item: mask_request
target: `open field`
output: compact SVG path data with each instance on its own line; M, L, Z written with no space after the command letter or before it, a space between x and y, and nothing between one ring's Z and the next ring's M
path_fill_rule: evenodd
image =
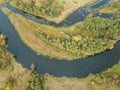
M57 22L57 23L61 21L71 13L77 9L78 8L82 6L90 4L96 1L97 0L83 0L85 1L81 0L34 0L34 2L32 2L29 0L21 0L21 2L18 1L20 0L12 0L11 4L15 7L19 9L35 15L38 16L43 17L51 21L53 21ZM17 4L18 3L20 4Z

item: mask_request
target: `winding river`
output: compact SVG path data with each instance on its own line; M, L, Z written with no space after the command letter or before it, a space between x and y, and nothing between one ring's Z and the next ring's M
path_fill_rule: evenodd
M26 45L24 43L19 36L14 27L11 23L7 16L1 11L0 12L0 31L4 33L8 38L7 42L8 44L8 50L12 52L16 57L19 63L21 63L24 67L29 68L33 62L36 66L36 71L39 73L43 74L47 73L56 76L64 76L73 77L77 77L82 78L80 77L85 77L90 73L97 73L107 69L108 68L112 67L114 64L118 63L118 62L120 58L120 51L119 46L120 48L120 42L117 43L112 50L108 51L106 51L98 55L93 56L81 59L80 59L73 61L61 61L38 55L37 54L37 53L32 50ZM91 4L91 8L95 8L94 6L97 4L99 4L101 6L105 5L108 4L106 1L108 2L111 0L106 0L101 0L103 3L102 5L98 3L92 5ZM104 1L105 1L105 4L104 3ZM98 7L98 5L96 6Z
M110 4L108 3L110 3L114 0L97 0L96 2L90 5L81 7L79 8L69 15L64 20L59 23L54 23L56 22L49 21L44 18L43 18L36 16L30 14L17 9L10 5L9 2L4 5L4 6L8 8L14 12L20 14L25 17L39 23L50 25L58 27L63 26L69 26L75 24L75 23L83 21L86 17L87 15L92 14L94 15L92 16L98 16L103 17L107 16L106 18L112 19L113 17L114 19L114 14L106 14L104 13L100 15L97 13L97 9L98 10L108 5Z

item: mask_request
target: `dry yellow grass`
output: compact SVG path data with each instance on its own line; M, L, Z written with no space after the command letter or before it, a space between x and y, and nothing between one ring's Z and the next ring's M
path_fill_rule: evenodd
M71 78L63 77L59 78L50 76L46 76L46 79L44 85L44 90L87 90L87 84L84 80L75 78Z
M21 65L14 60L12 61L10 62L12 62L12 66L8 67L7 69L1 70L0 71L0 89L3 88L7 87L6 88L5 90L10 90L8 89L12 90L18 90L19 87L19 90L25 90L27 88L27 84L30 72L29 74L28 70L24 69ZM10 89L9 85L6 84L9 84L9 79L12 78L15 80L15 84L13 81L13 85L12 89ZM12 68L13 66L13 70Z
M77 78L73 78L63 77L55 77L48 75L46 75L46 78L44 84L44 90L120 90L120 86L118 85L114 85L110 83L112 82L106 83L100 83L92 82L88 80L85 78L80 78L82 79Z
M45 75L46 78L44 84L44 90L120 90L120 83L118 84L113 83L113 80L116 80L114 79L116 78L112 79L114 75L118 76L119 78L116 79L118 81L119 80L119 82L120 82L120 81L119 77L120 79L120 62L117 62L119 63L113 66L113 67L106 70L96 75L95 74L91 81L90 77L82 78L74 78L70 77L72 78L64 77L56 77L48 75ZM101 73L103 77L106 73L106 75L109 73L109 76L106 76L104 78L102 77L103 78L98 78L100 74L101 76ZM94 81L95 80L97 81Z

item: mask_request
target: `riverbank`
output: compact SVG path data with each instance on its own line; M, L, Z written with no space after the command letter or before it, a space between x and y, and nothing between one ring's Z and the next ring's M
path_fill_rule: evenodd
M9 3L11 3L11 5L18 9L19 9L28 13L32 14L36 16L39 16L45 18L50 21L54 21L54 22L58 23L65 19L68 15L77 9L83 6L92 4L93 3L97 1L98 0L83 0L85 1L81 0L54 0L50 2L49 0L47 1L48 0L40 1L40 0L32 2L27 0L25 0L21 2L20 2L17 0L13 0Z
M11 20L12 19L13 19L12 23L14 23L17 30L22 39L25 43L26 44L30 47L39 54L42 54L46 56L49 56L61 58L71 58L69 57L73 58L72 55L73 57L72 53L68 52L67 52L56 47L54 47L46 43L41 39L38 37L36 37L36 35L39 29L41 29L41 33L46 33L52 36L56 36L54 37L60 36L58 31L54 29L56 28L52 27L51 27L47 25L42 25L42 24L40 25L35 22L32 21L24 18L21 16L12 12L7 9L4 9L5 12L10 15ZM11 13L11 15L10 14L8 13ZM53 31L55 32L50 32ZM20 24L21 22L21 26ZM15 17L17 18L14 18ZM47 29L48 28L50 29Z
M75 24L75 25L68 27L58 27L58 28L51 26L40 24L37 23L33 21L29 20L25 18L20 15L16 14L12 12L7 9L2 10L7 14L11 21L15 26L16 29L24 42L39 54L40 54L61 59L73 60L74 59L81 58L100 53L108 49L112 49L114 46L114 45L120 38L119 33L120 35L119 25L115 23L119 22L119 13L114 20L107 19L103 18L95 17L97 18L87 18L84 22ZM103 36L101 37L98 36Z
M60 77L56 77L49 75L42 75L35 73L32 72L27 69L23 68L20 64L16 62L15 58L13 56L7 49L6 43L4 35L0 34L0 79L0 90L18 90L19 87L19 90L80 90L78 89L87 90L119 90L120 80L120 62L107 70L102 72L103 73L95 74L90 74L88 77L79 79L80 78L76 78Z
M23 68L23 67L20 63L19 64L16 60L13 54L7 50L6 37L2 34L0 32L0 90L43 90L42 85L43 85L42 80L44 80L44 75L41 75L43 76L36 74L38 73L34 73L34 66L31 65L31 70L29 70L25 68ZM34 87L36 88L33 88Z
M51 57L55 57L59 59L67 59L72 60L78 58L80 58L92 55L97 54L106 50L107 49L112 49L113 45L119 40L119 32L118 27L113 27L114 23L116 23L116 19L114 20L110 20L97 17L98 18L87 18L84 22L68 27L64 27L58 28L51 26L40 24L34 22L27 19L25 19L19 15L15 14L16 13L13 13L9 14L9 17L14 25L15 25L16 29L24 42L34 50L38 52L38 54L46 55ZM99 38L99 34L103 36L103 38ZM7 10L5 11L9 11L5 13L9 13L11 11ZM99 25L101 27L98 27L98 23ZM111 30L114 28L116 30ZM103 23L105 24L107 25L103 25ZM107 30L104 29L108 28L107 29ZM94 35L93 33L94 30ZM14 18L15 17L17 18ZM87 26L89 27L86 27Z
M59 78L57 77L52 76L48 75L44 76L46 77L46 79L44 83L44 90L119 90L120 88L120 61L119 63L115 65L111 68L110 68L107 70L101 73L97 74L90 74L88 77L80 79L76 78L60 77Z
M120 88L120 61L118 64L112 67L112 68L105 71L99 74L93 75L95 74L91 74L86 78L80 79L76 78L60 77L49 76L49 75L44 76L44 81L41 75L32 75L31 80L30 86L34 88L36 88L36 90L41 90L41 86L43 86L42 89L45 90L64 90L80 90L78 89L87 90L119 90ZM5 48L5 52L5 53L2 52L4 49L1 48L5 47L5 42L4 39L6 38L2 38L2 39L0 39L0 54L2 57L0 57L0 63L3 65L2 68L5 66L4 71L3 69L2 71L0 66L0 70L0 87L3 87L3 88L0 88L0 89L4 90L8 90L12 88L12 90L18 90L18 87L21 90L26 90L25 87L27 87L26 81L26 77L24 78L23 78L26 73L20 73L21 69L21 64L19 68L19 65L11 69L10 66L6 63L4 63L8 65L8 67L6 67L6 65L3 64L4 62L3 60L8 59L9 56L7 53L6 48ZM119 12L117 12L115 13L117 14L115 19L116 21L116 25L114 21L114 23L112 23L115 27L110 27L114 29L111 31L115 31L115 32L109 32L108 30L108 33L111 33L107 36L112 35L109 37L115 37L110 39L116 39L117 34L119 34L119 26L120 26L118 22L120 21L120 17ZM10 77L4 78L6 76L12 76L13 78ZM10 71L8 70L10 72L7 72L7 69L10 69ZM3 37L3 35L0 35L0 38ZM92 62L93 65L97 64L93 62ZM28 90L32 89L29 86ZM8 13L9 16L12 13ZM116 32L116 26L118 28ZM112 26L110 23L109 27ZM109 58L108 60L107 64L109 62ZM1 46L1 41L2 43L2 47ZM14 56L10 54L12 57ZM16 72L12 72L12 70L14 71ZM4 56L6 57L3 58L3 56ZM15 86L18 85L19 87ZM120 10L119 7L118 10ZM6 87L5 89L4 87L4 86ZM114 54L116 53L111 53ZM11 60L12 58L9 59ZM87 68L90 69L92 68ZM21 82L22 84L19 83ZM113 58L115 58L114 56ZM29 60L28 58L27 60ZM1 62L2 59L2 63ZM14 65L13 63L12 65ZM97 65L96 67L98 67ZM81 72L80 74L82 74ZM14 78L15 76L15 80ZM105 30L104 31L105 33ZM111 34L112 33L114 34ZM3 40L3 43L2 41ZM111 54L110 55L111 57ZM17 74L18 73L20 74Z
M13 54L10 53L7 49L6 41L4 40L6 40L5 36L0 33L0 90L18 90L19 87L19 90L25 90L27 88L27 84L30 73L27 69L25 69L18 63L16 61L13 55Z
M113 3L108 6L104 8L99 11L101 13L117 13L119 10L119 5L120 7L119 0L114 0ZM116 5L117 5L117 6L116 7Z

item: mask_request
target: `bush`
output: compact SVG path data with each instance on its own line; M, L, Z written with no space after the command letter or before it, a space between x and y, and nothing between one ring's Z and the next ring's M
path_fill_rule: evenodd
M29 83L27 84L29 84L29 88L31 88L33 90L43 90L43 84L44 76L33 73L32 73L29 79Z

